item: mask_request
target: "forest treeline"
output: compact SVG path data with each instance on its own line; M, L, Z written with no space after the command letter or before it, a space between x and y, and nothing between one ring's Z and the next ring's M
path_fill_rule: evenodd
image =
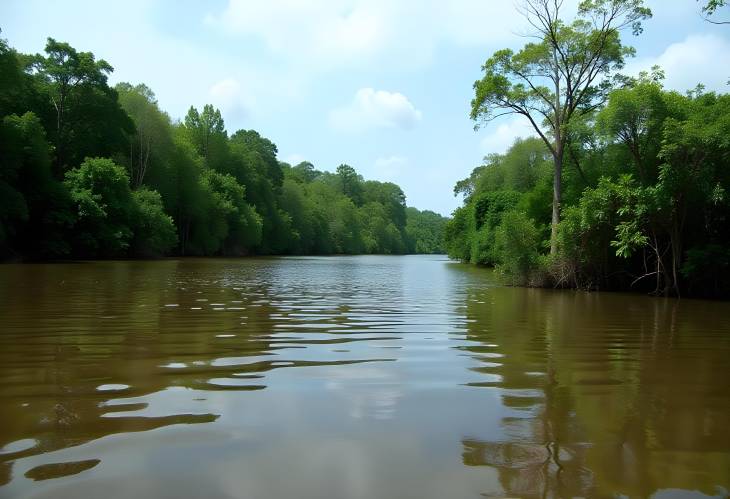
M153 92L147 86L121 83L111 88L107 76L114 70L106 61L49 38L43 54L21 54L0 39L0 259L29 259L143 257L170 255L331 254L383 253L441 253L444 216L406 206L405 194L397 184L365 180L348 164L338 166L335 173L317 170L309 161L292 166L277 159L277 145L253 130L240 130L228 135L220 111L209 104L199 110L191 106L183 121L175 122L159 107Z
M730 95L706 91L701 85L685 94L663 88L664 75L659 67L633 78L620 75L626 57L633 55L633 49L622 44L620 34L626 28L639 35L642 21L652 16L641 0L594 0L581 2L577 18L572 23L561 20L560 1L526 0L524 14L537 37L520 51L503 50L495 53L483 66L484 77L475 83L471 117L479 123L509 113L531 122L537 137L519 140L504 154L492 154L453 190L456 195L463 195L464 202L447 225L445 237L448 255L467 262L496 266L508 281L517 285L572 287L586 289L641 290L657 294L730 297ZM725 2L710 2L708 9L722 7Z

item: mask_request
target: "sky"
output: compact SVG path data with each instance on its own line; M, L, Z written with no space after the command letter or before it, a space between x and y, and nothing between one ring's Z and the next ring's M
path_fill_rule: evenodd
M474 81L480 78L481 66L494 51L504 48L519 49L526 41L527 26L512 0L217 0L202 2L191 0L44 0L1 0L0 5L0 36L21 52L41 53L49 36L105 59L115 68L110 82L146 83L155 93L160 105L175 120L183 118L189 107L211 103L221 109L229 134L239 129L255 129L278 145L279 159L294 164L307 159L318 169L332 171L343 162L355 167L366 179L396 182L404 189L408 205L448 215L462 202L451 193L455 182L468 176L487 153L504 153L517 137L532 135L529 126L521 117L504 117L476 131L469 115ZM623 40L636 48L636 57L628 62L624 72L633 75L658 63L665 70L667 88L685 91L702 82L708 89L727 92L730 75L730 26L714 25L702 20L697 0L647 0L654 13L639 38L627 33ZM574 11L578 0L565 0L566 12Z

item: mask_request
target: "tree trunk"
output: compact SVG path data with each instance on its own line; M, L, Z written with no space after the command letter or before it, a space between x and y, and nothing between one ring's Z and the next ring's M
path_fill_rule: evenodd
M560 221L560 210L562 183L562 171L565 141L563 135L563 130L561 104L561 90L558 57L555 49L553 50L554 70L555 96L555 115L554 119L555 125L554 134L555 138L554 163L553 199L552 208L551 233L550 255L555 256L558 252L558 225Z
M561 201L562 181L561 183L563 160L563 149L559 143L556 149L556 153L554 156L554 171L553 194L551 232L551 236L550 255L556 255L558 250L557 244L558 242L558 225L560 221L560 209Z

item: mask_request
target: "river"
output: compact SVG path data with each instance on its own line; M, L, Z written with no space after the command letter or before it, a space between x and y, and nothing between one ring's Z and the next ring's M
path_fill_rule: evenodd
M500 287L491 271L449 261L443 256L366 256L177 260L0 265L0 497L88 498L339 498L620 497L726 497L730 486L730 305L726 302L660 299L636 295Z

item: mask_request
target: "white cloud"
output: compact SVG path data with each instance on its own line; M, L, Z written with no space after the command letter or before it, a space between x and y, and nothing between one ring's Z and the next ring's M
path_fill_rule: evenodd
M243 90L238 80L229 77L219 81L212 85L209 91L209 95L213 104L217 106L229 116L238 118L246 116L255 105L255 101L254 97Z
M422 115L408 99L405 95L397 92L391 92L369 88L361 88L356 93L351 103L345 106L332 110L329 115L330 125L337 130L349 132L356 132L374 128L391 128L412 129L420 119Z
M374 164L374 174L378 179L392 181L396 179L409 165L408 159L399 155L393 155L386 157L381 157L377 158Z
M449 2L438 0L404 0L397 2L389 0L271 0L264 2L253 2L249 0L229 0L224 10L206 15L205 24L229 34L261 40L270 52L309 69L367 65L377 60L379 65L390 62L400 65L418 65L430 61L435 48L439 43L446 42L461 45L481 45L487 43L503 43L514 37L514 33L524 27L524 20L515 15L513 3L479 0L464 0Z
M671 44L657 57L638 58L627 65L626 72L635 75L644 70L648 70L655 65L659 65L666 73L665 87L681 91L693 89L699 83L703 83L709 90L728 91L727 82L730 77L730 42L726 39L710 33L691 35L681 42Z
M493 123L488 126L490 133L481 139L480 146L484 154L498 153L501 154L505 153L517 138L524 138L536 135L535 131L527 119L520 116L516 116L509 120L499 123Z
M292 154L287 155L282 159L281 160L293 166L295 166L302 162L306 160L306 158L305 157L301 155L296 153L292 153Z
M374 3L349 1L333 2L325 0L284 0L260 2L245 0L230 0L221 14L208 14L204 21L210 26L223 28L227 33L246 35L261 39L272 53L324 64L343 62L352 57L365 57L377 50L384 37L382 33L384 17L378 13Z
M266 68L260 69L242 64L233 68L230 74L221 79L214 79L214 83L208 88L205 103L211 103L220 109L226 122L226 126L231 130L243 127L250 127L250 123L260 116L275 113L282 113L287 111L290 103L300 98L306 87L306 83L299 79L296 75L292 77L285 75L277 68L270 70Z

